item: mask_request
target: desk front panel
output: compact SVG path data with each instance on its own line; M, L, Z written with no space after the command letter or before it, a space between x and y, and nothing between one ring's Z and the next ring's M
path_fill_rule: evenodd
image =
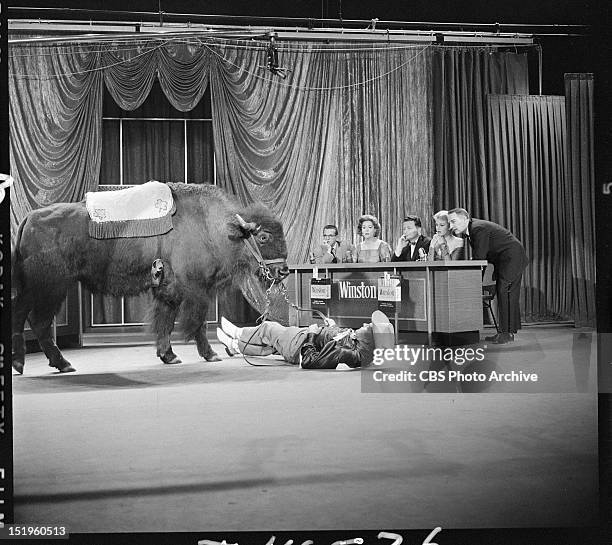
M329 316L342 326L357 327L370 320L372 312L378 309L377 287L379 278L386 272L398 274L401 278L402 298L398 311L398 331L409 331L424 332L428 331L427 278L428 272L424 266L407 268L394 267L390 265L384 268L378 264L371 268L364 267L354 268L350 266L340 267L319 268L319 278L332 278L332 297L329 303ZM482 328L481 270L477 263L470 267L458 268L435 267L431 269L432 291L432 331L447 333L478 330ZM301 268L293 271L288 283L290 300L297 301L302 308L310 308L310 282L313 270ZM305 325L311 321L310 313L301 313L296 325Z

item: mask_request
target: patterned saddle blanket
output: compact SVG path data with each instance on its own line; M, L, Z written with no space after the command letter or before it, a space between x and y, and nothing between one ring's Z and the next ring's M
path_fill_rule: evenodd
M113 238L153 236L166 233L172 229L172 216L176 210L170 188L165 184L155 181L150 181L142 185L113 191L87 192L85 202L90 219L89 224L89 234L94 238L102 239Z

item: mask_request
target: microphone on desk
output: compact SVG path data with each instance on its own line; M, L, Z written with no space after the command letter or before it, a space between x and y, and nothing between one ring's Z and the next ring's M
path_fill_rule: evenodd
M419 248L418 252L419 254L419 260L426 260L426 254L423 248Z

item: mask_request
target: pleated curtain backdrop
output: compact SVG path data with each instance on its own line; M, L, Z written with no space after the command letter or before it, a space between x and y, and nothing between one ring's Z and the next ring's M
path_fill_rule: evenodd
M433 55L433 82L432 89L434 140L433 174L434 184L434 206L436 210L460 207L467 209L476 217L490 219L492 206L489 200L489 181L487 167L487 144L488 140L487 109L487 94L512 94L525 95L529 93L527 54L497 52L487 49L450 47L435 49Z
M30 46L12 46L9 55L9 94L10 152L11 172L16 181L11 191L11 230L14 237L19 223L31 210L56 202L71 202L80 200L86 192L96 190L100 170L102 115L102 82L103 74L100 70L100 52L90 45Z
M381 237L390 240L400 235L402 217L407 213L432 214L431 127L429 106L430 52L423 46L392 49L368 46L356 51L342 51L319 45L283 45L279 52L282 64L293 69L285 81L258 71L262 55L229 43L222 51L215 50L216 58L211 71L211 90L218 182L245 201L262 200L284 218L290 262L305 262L313 243L319 242L323 226L329 223L338 224L342 238L356 241L357 218L364 213L378 215L383 227Z
M103 52L100 65L106 67L103 71L107 88L119 106L125 110L133 110L141 106L149 94L156 77L166 97L175 109L184 112L189 111L195 107L205 93L209 78L210 50L202 46L199 42L179 41L175 43L164 40L160 42L141 41L137 42L131 41L125 44L118 43L110 44Z
M527 251L530 262L524 274L522 305L526 321L566 320L572 317L572 272L570 239L571 228L566 219L567 197L565 189L566 147L565 98L556 96L529 96L489 95L488 100L489 154L489 198L491 214L489 219L507 227L521 240Z
M54 202L74 202L83 199L86 192L96 190L99 181L102 141L102 104L104 84L120 107L126 110L136 109L145 101L156 77L170 103L180 111L190 111L199 101L208 86L210 50L197 43L142 40L129 40L104 44L12 45L9 54L10 140L12 173L16 181L11 200L11 222L13 237L19 223L29 211Z
M502 105L495 117L486 118L487 93L527 93L527 60L524 54L495 52L493 48L418 46L330 46L304 43L279 45L279 64L291 69L284 81L265 70L265 43L222 41L209 42L157 39L83 45L12 45L9 57L12 173L17 180L12 195L11 221L14 228L29 210L57 201L77 201L99 184L103 84L123 109L135 109L143 103L156 77L170 103L183 112L193 108L210 85L218 183L243 201L262 200L278 213L286 228L291 261L304 262L311 245L319 240L324 223L338 223L343 239L355 239L356 217L365 212L378 215L383 227L382 237L393 243L400 232L402 215L413 212L424 217L426 231L431 232L430 216L435 209L463 204L475 215L506 224L523 239L533 260L526 278L526 319L571 318L572 274L588 283L594 264L570 261L571 250L562 246L556 233L564 232L553 209L560 196L544 180L556 181L565 156L564 143L551 122L544 126L542 109L537 113L530 98L517 110L505 105L504 120L518 114L516 133L500 134ZM503 157L488 152L487 141L496 150L500 139L521 138L525 130L536 132L524 135L528 172L514 144L498 148L508 154ZM554 101L543 110L558 123L563 105ZM588 194L582 191L581 214L575 217L587 222ZM551 283L552 271L557 271L559 282ZM534 198L542 209L538 218Z
M595 279L596 269L595 258L594 175L593 106L594 78L592 73L567 73L565 77L565 97L567 129L566 221L571 221L572 295L573 310L572 314L577 326L594 327L596 314L595 303Z

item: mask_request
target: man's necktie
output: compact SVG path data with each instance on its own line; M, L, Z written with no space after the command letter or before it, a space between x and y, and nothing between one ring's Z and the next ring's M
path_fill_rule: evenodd
M465 259L467 260L471 260L472 258L472 252L471 239L469 234L464 235L464 249Z
M337 261L335 250L335 244L330 247L330 252L332 256L332 263L336 263Z

